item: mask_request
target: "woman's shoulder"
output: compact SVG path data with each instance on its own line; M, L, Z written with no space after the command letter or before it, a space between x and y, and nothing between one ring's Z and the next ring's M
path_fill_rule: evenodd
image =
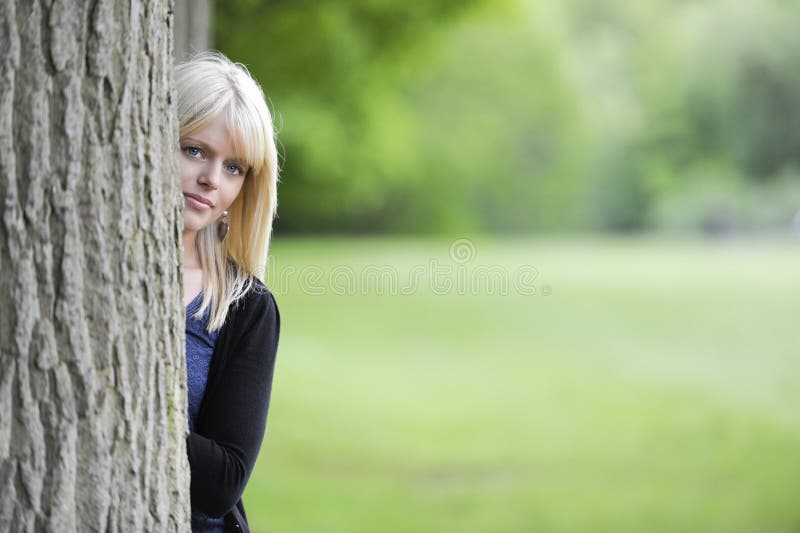
M263 304L275 303L274 296L270 290L261 280L256 277L252 277L252 282L244 297L256 302Z
M251 281L250 286L242 296L232 303L229 313L231 318L231 323L240 322L248 322L253 319L265 319L279 321L279 313L277 304L273 295L269 289L262 281L254 276Z

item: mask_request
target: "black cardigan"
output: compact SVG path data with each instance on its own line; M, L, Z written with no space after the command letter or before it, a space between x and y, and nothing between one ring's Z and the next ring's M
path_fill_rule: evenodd
M195 422L195 432L190 432L186 443L191 472L191 507L213 517L225 516L225 531L249 531L241 497L254 466L264 435L280 329L280 317L277 305L270 291L256 279L252 288L240 299L232 304L225 322L220 330L212 356L206 387Z

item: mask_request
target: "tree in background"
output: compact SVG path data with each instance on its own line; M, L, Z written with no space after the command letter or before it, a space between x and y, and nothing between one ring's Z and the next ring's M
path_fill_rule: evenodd
M174 0L174 56L178 62L195 53L208 50L210 46L211 20L211 5L210 0Z
M278 116L279 136L285 152L278 224L283 231L374 231L390 230L415 197L414 187L431 178L419 172L423 148L416 114L406 92L414 88L408 84L435 45L444 26L486 3L482 0L459 1L447 0L419 3L387 3L366 1L278 2L267 3L244 0L215 3L214 32L215 46L236 60L246 63L265 88Z
M690 230L713 231L787 227L800 204L800 81L793 60L800 52L795 21L797 2L651 0L635 3L616 0L426 2L423 6L361 0L302 3L239 0L216 3L215 46L248 65L262 82L283 124L280 137L285 147L279 224L281 231L412 232L484 231L494 232Z
M189 482L185 446L185 372L180 287L180 198L173 158L177 130L171 98L171 2L164 0L133 1L101 0L94 2L2 2L0 8L0 192L4 202L0 236L0 330L2 337L0 364L0 531L184 531L188 526Z
M800 51L800 42L794 29L797 3L713 1L694 3L660 0L634 4L613 0L572 0L563 4L555 21L562 30L564 47L579 67L580 100L591 105L586 128L594 146L592 170L587 176L590 225L615 230L654 228L711 231L788 228L793 214L800 206L798 166L800 155L800 82L792 60Z

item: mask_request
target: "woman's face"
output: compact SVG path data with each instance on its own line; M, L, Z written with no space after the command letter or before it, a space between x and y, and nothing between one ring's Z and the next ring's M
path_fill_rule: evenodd
M184 231L196 232L219 220L225 210L234 202L242 187L248 169L240 156L234 151L224 115L220 114L212 120L203 128L180 140L181 155L179 159L183 194L185 199L184 218Z

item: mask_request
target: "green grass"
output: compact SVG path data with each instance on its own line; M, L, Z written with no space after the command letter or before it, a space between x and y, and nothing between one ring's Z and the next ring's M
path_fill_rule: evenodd
M244 500L254 531L289 532L800 532L800 344L797 333L800 314L800 242L675 242L640 240L477 240L475 257L460 266L449 256L449 241L384 239L282 240L275 243L270 279L282 313L282 333L267 435ZM436 294L426 279L406 295L357 281L367 265L391 265L402 288L417 264L429 268L451 265L454 286L460 269L469 276L479 266L499 265L511 275L525 265L536 267L535 294L490 294L487 287ZM339 295L326 282L347 266L356 277L355 291ZM323 274L313 287L300 284L299 272L310 265Z

